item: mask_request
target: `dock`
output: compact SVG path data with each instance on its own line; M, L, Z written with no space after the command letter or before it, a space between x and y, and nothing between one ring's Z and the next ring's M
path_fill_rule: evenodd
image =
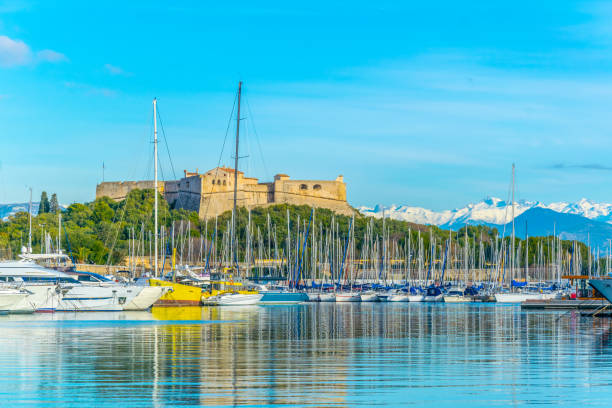
M594 298L590 299L563 300L559 299L543 300L532 300L521 303L521 309L528 310L583 310L592 312L611 304L606 299L600 298Z

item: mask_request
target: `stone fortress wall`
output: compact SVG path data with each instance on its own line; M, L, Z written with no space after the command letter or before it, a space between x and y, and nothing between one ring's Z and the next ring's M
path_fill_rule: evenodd
M120 201L126 198L129 192L136 189L154 189L154 180L149 180L147 181L132 181L110 182L102 182L96 186L96 199L106 196L116 201ZM158 188L162 194L163 192L163 182L158 182Z
M345 184L341 175L334 180L291 180L289 176L284 174L277 174L272 182L260 183L257 178L245 177L244 172L238 171L237 206L252 208L280 204L306 205L318 208L326 208L341 214L351 215L354 211L347 202ZM159 183L159 188L168 202L172 206L198 212L200 219L213 218L233 208L234 186L234 169L219 166L204 173L185 171L182 179ZM107 182L99 184L96 190L96 198L107 196L115 200L123 200L130 190L140 188L153 188L153 181L139 181L137 182Z

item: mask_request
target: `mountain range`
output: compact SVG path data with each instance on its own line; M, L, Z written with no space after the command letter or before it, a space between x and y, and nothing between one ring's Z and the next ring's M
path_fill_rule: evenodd
M0 218L4 221L8 220L8 217L15 214L19 212L28 212L29 203L12 203L10 204L0 204ZM34 215L38 214L38 210L39 204L38 202L32 202L32 212Z
M574 203L560 202L548 204L537 201L529 201L523 200L515 202L514 214L515 218L515 228L517 236L524 237L526 232L531 236L543 236L552 234L553 230L564 239L575 239L586 243L590 242L593 247L606 247L608 238L612 238L612 204L606 203L597 203L584 198ZM387 207L380 205L373 207L358 207L359 211L365 215L380 218L384 216L390 218L428 225L435 225L441 228L456 230L466 225L486 225L498 228L502 232L505 228L506 235L511 232L512 210L508 202L494 197L490 197L476 203L471 203L464 207L451 210L435 211L420 207L391 205Z

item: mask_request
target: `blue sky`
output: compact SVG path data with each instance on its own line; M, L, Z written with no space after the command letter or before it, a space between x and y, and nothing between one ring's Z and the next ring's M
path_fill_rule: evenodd
M241 150L248 173L267 181L280 171L296 178L332 179L343 173L351 205L407 204L439 209L454 208L490 195L506 198L512 161L517 165L517 197L548 202L584 198L612 202L609 187L612 171L612 7L611 3L562 1L492 1L365 2L339 3L312 1L301 4L288 2L114 1L0 1L0 202L25 201L29 185L37 196L42 189L58 193L61 203L92 200L105 163L107 180L139 179L151 176L151 99L157 97L175 171L213 168L219 159L238 80L245 81L244 145ZM165 146L160 155L165 178L172 178ZM231 152L227 145L220 162L231 165Z

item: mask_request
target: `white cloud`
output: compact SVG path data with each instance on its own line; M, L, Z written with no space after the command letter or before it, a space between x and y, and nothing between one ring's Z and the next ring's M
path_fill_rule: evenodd
M100 95L108 97L113 97L117 95L117 91L112 89L92 86L88 84L81 83L69 81L64 82L64 84L67 88L83 91L85 93L91 95Z
M30 64L32 60L32 52L29 46L20 40L15 40L3 35L0 38L0 66L7 67L21 66Z
M126 71L122 68L118 66L110 64L106 63L108 64L104 64L104 68L107 73L114 76L124 76L128 77L133 75L131 73Z
M38 51L34 53L30 47L23 41L16 39L12 39L4 35L0 35L0 67L15 67L35 64L40 62L57 63L67 61L68 59L64 54L48 49Z
M103 65L107 72L113 75L120 75L124 74L124 72L121 68L107 63L107 64Z
M56 63L68 61L68 58L63 54L52 50L46 49L36 53L37 61Z

